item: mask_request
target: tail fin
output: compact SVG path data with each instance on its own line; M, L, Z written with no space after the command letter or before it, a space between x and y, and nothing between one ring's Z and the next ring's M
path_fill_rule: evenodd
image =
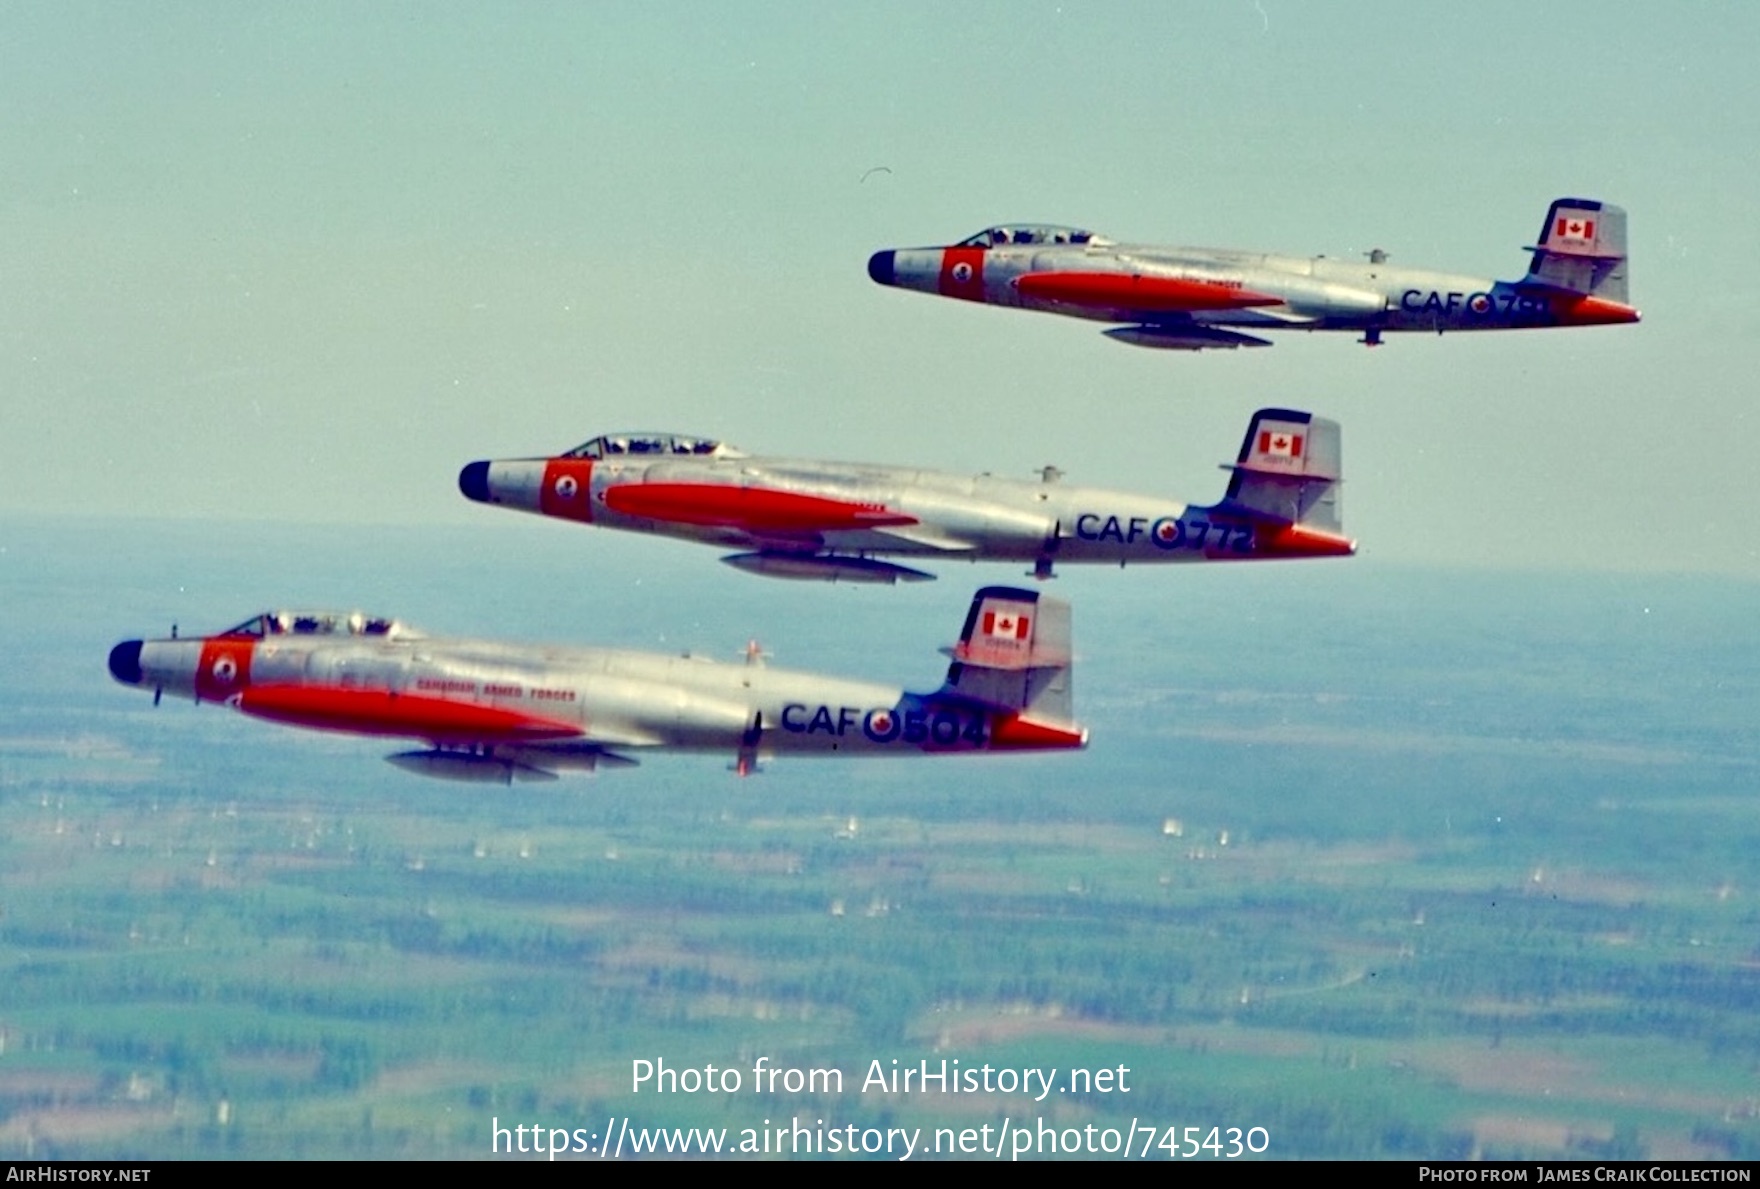
M975 593L957 646L949 651L952 657L943 692L966 700L1048 724L1073 724L1071 610L1068 602L1029 590L1004 587L985 587Z
M1337 422L1294 410L1270 408L1255 412L1234 466L1223 508L1252 516L1307 528L1337 537L1342 535L1339 487L1342 479L1341 428Z
M1534 254L1524 284L1570 293L1593 296L1625 304L1629 302L1626 236L1626 213L1622 207L1587 199L1561 198L1553 201L1536 246L1525 249Z

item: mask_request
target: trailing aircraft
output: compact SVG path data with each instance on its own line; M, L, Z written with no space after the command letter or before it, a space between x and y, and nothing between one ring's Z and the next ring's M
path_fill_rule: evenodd
M1073 721L1070 608L1066 602L1027 590L988 586L975 593L943 684L930 694L907 693L889 686L770 667L754 644L743 665L623 650L527 646L426 636L395 620L354 613L269 612L211 636L125 641L111 649L107 665L115 681L139 688L229 705L253 717L313 729L426 741L427 747L386 757L405 771L445 779L498 782L554 779L559 770L633 765L633 753L661 749L728 754L742 776L773 755L787 753L860 756L1062 750L1085 748L1088 732Z
M989 228L951 246L882 250L869 258L868 275L879 284L981 303L1049 312L1121 325L1103 333L1119 342L1152 349L1186 350L1270 346L1270 341L1246 331L1325 330L1360 332L1365 345L1379 345L1385 332L1498 330L1639 322L1641 314L1628 303L1626 212L1617 206L1589 199L1559 198L1552 203L1523 279L1503 281L1392 266L1382 250L1369 251L1366 262L1229 250L1121 244L1085 230L1057 225L1013 224Z
M940 473L915 468L749 456L716 440L669 433L603 435L557 457L472 462L459 475L460 491L472 500L600 526L672 536L742 550L721 560L749 572L778 577L876 583L933 579L933 573L882 560L883 555L940 560L1029 562L1040 579L1051 577L1055 563L1139 564L1342 556L1355 552L1355 542L1342 535L1339 505L1341 435L1338 423L1295 410L1261 409L1252 418L1224 497L1208 507L1068 485L1048 466L1036 481Z

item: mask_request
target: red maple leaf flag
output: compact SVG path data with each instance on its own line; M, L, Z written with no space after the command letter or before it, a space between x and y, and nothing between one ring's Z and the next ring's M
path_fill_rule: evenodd
M1261 430L1258 439L1258 450L1260 454L1275 458L1295 460L1302 456L1303 434L1284 431Z
M1555 226L1555 238L1562 242L1580 246L1593 243L1595 223L1593 219L1584 217L1581 212L1562 212L1557 219Z
M982 629L984 637L1017 640L1025 640L1030 626L1030 616L1022 614L999 613L994 611L986 611L983 616Z

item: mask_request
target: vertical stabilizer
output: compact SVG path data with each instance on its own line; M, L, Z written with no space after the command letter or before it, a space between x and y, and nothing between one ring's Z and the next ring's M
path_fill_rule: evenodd
M1570 293L1588 295L1625 304L1629 301L1628 267L1626 237L1626 213L1622 207L1587 199L1561 198L1553 202L1536 245L1527 249L1534 255L1523 283Z
M1028 590L1004 587L986 587L975 593L942 692L1038 721L1065 724L1073 722L1071 612L1068 602Z
M1335 535L1343 533L1339 489L1342 477L1341 430L1337 422L1295 410L1268 408L1255 412L1234 467L1223 507L1260 518L1289 523Z

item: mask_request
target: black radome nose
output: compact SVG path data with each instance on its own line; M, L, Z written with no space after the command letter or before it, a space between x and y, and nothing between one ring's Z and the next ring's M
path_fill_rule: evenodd
M114 679L123 684L137 685L142 681L143 675L140 660L143 642L139 640L121 642L111 650L108 660L108 667Z
M868 263L868 273L873 282L889 286L895 285L895 252L890 250L873 253Z
M458 481L461 492L469 499L476 502L490 502L489 479L490 462L486 461L476 461L467 465L460 471Z

